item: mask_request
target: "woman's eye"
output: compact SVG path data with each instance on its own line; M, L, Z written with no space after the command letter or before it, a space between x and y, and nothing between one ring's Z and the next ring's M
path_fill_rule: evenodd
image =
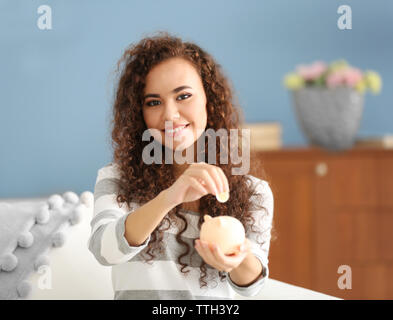
M148 106L156 106L161 102L158 100L152 100L148 102L145 104ZM183 97L186 97L183 99L183 98L179 100L182 100L183 100L187 98L191 96L191 94L181 94L183 95L179 95L178 98ZM178 100L180 99L176 99Z
M156 100L152 100L146 103L147 106L155 106L158 104L153 104L151 103L159 102L161 101Z
M187 97L192 95L188 94L183 94L178 97L183 97L187 96ZM180 99L183 100L185 99Z

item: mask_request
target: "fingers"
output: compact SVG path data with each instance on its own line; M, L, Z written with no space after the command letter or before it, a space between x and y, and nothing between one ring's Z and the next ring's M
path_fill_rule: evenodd
M218 171L218 167L212 166L209 168L207 168L208 171L213 178L216 184L216 188L218 193L215 195L220 195L224 190L224 181L222 181L222 178Z
M214 180L210 175L207 170L203 169L190 169L187 174L195 178L203 180L204 184L209 192L210 193L214 195L216 195L218 193L217 186Z
M227 191L229 191L229 186L227 178L224 172L221 168L217 166L211 165L204 163L202 163L203 166L204 164L215 179L216 182L218 187L218 191L221 193Z
M203 195L205 195L209 193L209 191L195 178L191 176L187 176L187 180L188 178L190 182L190 184L194 189L198 191Z
M213 261L215 260L214 258L210 244L198 240L196 241L197 245L196 248L199 254L201 255L205 262L209 264L213 267L217 268L217 267L221 269L222 267L223 266L216 264L218 263Z
M212 190L214 190L213 193L214 195L218 195L220 193L219 188L219 183L217 180L217 176L213 174L212 175L212 170L201 170L202 179L210 186L211 186Z
M198 163L194 163L187 171L188 173L198 179L202 184L206 186L209 191L214 195L217 196L224 192L229 192L229 186L228 181L223 171L220 167L208 164L204 162L200 162Z
M228 180L224 172L221 168L217 167L217 170L220 176L224 187L223 187L222 191L227 192L229 192L229 185Z
M245 240L242 244L241 243L238 247L239 252L244 253L247 255L247 254L251 253L251 243L246 237Z
M243 261L247 254L247 252L243 251L235 255L229 256L225 255L218 246L211 244L198 240L195 240L195 247L198 252L205 262L212 266L220 271L224 271L229 272L234 268L235 268Z
M243 250L247 252L251 252L252 246L251 241L247 238L245 238L244 247L244 249Z

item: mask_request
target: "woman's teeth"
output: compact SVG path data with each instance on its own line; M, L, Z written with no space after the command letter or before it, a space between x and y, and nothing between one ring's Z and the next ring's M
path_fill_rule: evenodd
M165 132L170 133L176 133L180 131L181 130L187 126L185 125L186 126L179 127L175 129L169 129L165 130Z

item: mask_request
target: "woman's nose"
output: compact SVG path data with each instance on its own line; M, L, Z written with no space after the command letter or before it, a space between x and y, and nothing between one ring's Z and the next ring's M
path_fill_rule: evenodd
M164 115L165 121L172 121L177 119L180 117L178 108L176 106L174 103L167 103L165 106L165 108Z

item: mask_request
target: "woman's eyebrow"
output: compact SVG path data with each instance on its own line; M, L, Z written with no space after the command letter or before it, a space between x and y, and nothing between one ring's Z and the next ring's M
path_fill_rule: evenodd
M176 93L184 89L188 88L192 89L191 87L183 85L184 86L181 86L172 90L172 93ZM152 94L148 94L144 96L144 100L145 99L149 97L160 97L160 95L159 94L155 94L151 93Z

